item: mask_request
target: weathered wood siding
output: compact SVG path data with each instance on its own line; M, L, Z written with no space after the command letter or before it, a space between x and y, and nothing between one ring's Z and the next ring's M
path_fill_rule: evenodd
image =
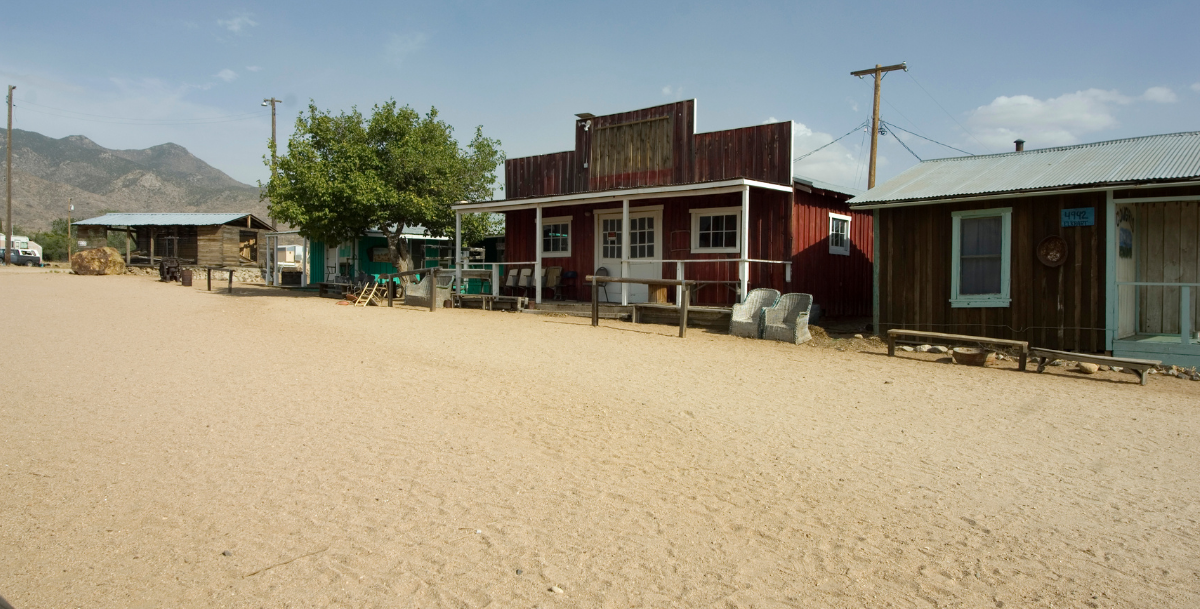
M197 264L203 266L221 266L225 264L224 241L223 226L215 225L198 227L197 235L198 253Z
M695 135L694 181L700 182L739 178L752 179L790 186L792 178L791 161L792 124L791 121Z
M820 305L823 315L864 317L872 315L873 245L873 213L865 211L851 211L846 203L848 196L819 190L808 192L797 189L794 195L794 205L791 223L794 245L791 257L793 264L793 279L790 291L812 294L815 303ZM850 255L830 254L829 249L829 213L850 216Z
M1103 351L1105 334L1105 233L1108 224L1104 192L1040 196L958 204L938 204L880 210L880 329L903 328L1027 340L1034 346L1089 352ZM990 308L951 308L952 211L999 208L1012 207L1010 306ZM1068 261L1062 266L1052 269L1038 262L1035 248L1045 236L1061 235L1069 245ZM1094 207L1095 227L1060 228L1061 209Z
M1173 283L1200 283L1200 201L1167 201L1161 202L1134 204L1135 224L1135 236L1134 247L1138 281ZM1138 332L1150 334L1179 334L1180 330L1181 289L1177 287L1144 286L1136 288ZM1182 189L1138 190L1113 193L1115 201L1120 203L1121 198L1131 197L1200 195L1200 188ZM1190 292L1189 312L1192 330L1200 327L1200 289L1193 287Z
M660 106L576 121L576 146L574 150L505 160L506 197L510 199L612 189L681 184L737 178L746 178L790 185L792 122L786 122L700 134L695 133L695 101L689 100Z

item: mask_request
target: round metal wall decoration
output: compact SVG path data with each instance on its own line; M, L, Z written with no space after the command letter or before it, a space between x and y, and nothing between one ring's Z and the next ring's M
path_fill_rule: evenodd
M1055 235L1050 235L1043 239L1038 245L1036 249L1036 253L1038 258L1041 263L1049 267L1058 267L1062 265L1066 262L1068 255L1068 244L1061 236Z

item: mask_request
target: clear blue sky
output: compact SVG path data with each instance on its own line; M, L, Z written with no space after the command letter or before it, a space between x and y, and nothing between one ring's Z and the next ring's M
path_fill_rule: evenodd
M852 70L907 61L912 72L890 74L884 81L884 120L971 153L1006 152L1017 135L1031 148L1200 129L1199 1L1183 2L934 2L904 6L900 3L694 2L523 3L519 2L362 3L250 2L165 3L12 2L0 22L0 84L17 84L15 126L55 137L81 133L110 148L140 148L171 141L239 179L252 184L267 175L262 159L270 133L269 111L259 105L264 96L281 97L280 140L290 135L295 116L311 99L324 110L364 109L390 98L424 111L435 105L464 142L478 124L513 158L572 148L574 113L608 114L688 98L698 98L698 131L713 131L784 119L798 122L797 155L840 136L870 116L871 82L848 76ZM865 187L864 133L856 133L798 165L796 172L851 186ZM881 146L880 181L914 164L915 159L887 135ZM900 133L922 159L959 154Z

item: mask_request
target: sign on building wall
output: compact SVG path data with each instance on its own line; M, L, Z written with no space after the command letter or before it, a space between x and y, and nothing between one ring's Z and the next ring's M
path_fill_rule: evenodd
M1079 227L1094 226L1095 221L1094 212L1094 208L1075 208L1073 209L1065 209L1061 211L1061 227Z

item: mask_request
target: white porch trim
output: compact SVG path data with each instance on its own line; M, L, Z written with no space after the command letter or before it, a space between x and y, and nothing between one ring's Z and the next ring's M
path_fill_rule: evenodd
M749 187L792 193L794 188L790 185L783 185L742 178L724 181L589 192L515 200L500 200L454 205L451 209L468 213L497 212L559 206L623 201L628 200L660 198L679 196L693 196L734 192L739 192Z

